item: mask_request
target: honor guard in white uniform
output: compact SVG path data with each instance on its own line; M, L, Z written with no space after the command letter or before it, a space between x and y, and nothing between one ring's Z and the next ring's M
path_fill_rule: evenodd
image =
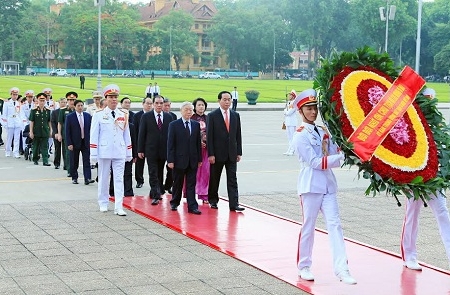
M295 133L298 122L297 121L297 109L294 104L294 101L297 95L295 90L291 90L291 91L288 95L285 108L284 111L284 121L286 128L287 135L288 141L288 149L284 154L284 155L288 155L290 156L294 154L294 148L292 145L292 141L294 133Z
M339 152L339 148L333 143L326 128L316 126L315 121L318 115L317 103L315 90L309 89L302 92L296 97L294 104L303 119L302 124L294 135L293 144L301 166L298 178L297 190L300 197L303 214L303 220L299 238L297 261L298 273L302 279L312 281L314 277L310 269L312 264L312 253L316 220L319 212L321 211L325 219L332 252L334 273L342 282L349 284L356 284L356 280L350 275L348 267L342 228L340 221L338 205L336 196L337 192L337 182L331 168L340 167L340 161L344 159L344 155Z
M3 104L2 125L7 129L7 141L5 149L5 156L10 158L11 154L11 147L13 144L13 149L12 151L15 158L20 158L19 150L20 140L20 133L23 129L24 125L27 120L23 115L21 111L21 102L18 100L19 90L17 87L12 87L10 91L11 98Z
M103 90L103 94L106 99L107 106L103 109L96 112L93 117L91 127L90 147L91 163L98 162L98 202L101 212L108 212L110 168L112 168L114 179L115 205L114 214L122 216L127 215L123 208L124 187L123 180L125 161L132 161L132 147L130 133L128 126L128 112L121 110L117 107L118 102L119 86L112 84L107 86Z
M92 97L94 101L93 103L88 105L86 109L86 113L87 112L93 116L95 112L101 109L100 100L103 98L102 93L101 91L94 91L92 95Z
M52 89L50 88L44 88L42 92L46 94L47 98L44 106L52 112L53 111L59 108L59 104L55 103L52 97ZM51 136L48 140L49 155L50 154L52 153L53 142L53 138Z
M421 271L422 267L417 263L417 241L420 209L424 206L424 202L421 200L408 199L406 202L406 208L401 239L401 252L405 267L414 270ZM446 252L448 258L450 263L450 219L446 199L439 191L434 195L430 195L430 199L427 203L434 215L438 225L439 230ZM432 99L435 97L435 89L427 88L423 91L423 95Z
M25 96L26 100L22 103L21 109L22 115L26 120L23 127L22 132L23 132L26 126L29 125L29 119L31 110L38 104L35 104L33 100L34 96L34 91L32 90L28 90L25 92ZM26 145L26 137L22 136L22 146L25 147Z

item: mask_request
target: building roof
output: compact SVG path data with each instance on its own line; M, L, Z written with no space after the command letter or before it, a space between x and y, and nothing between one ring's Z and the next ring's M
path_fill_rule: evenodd
M210 20L217 12L216 8L212 1L199 1L199 3L195 3L191 0L167 0L164 5L160 10L156 11L155 1L151 0L148 5L139 8L141 15L141 21L145 22L157 20L164 16L168 15L171 11L176 10L181 10L188 13L193 16L197 20Z

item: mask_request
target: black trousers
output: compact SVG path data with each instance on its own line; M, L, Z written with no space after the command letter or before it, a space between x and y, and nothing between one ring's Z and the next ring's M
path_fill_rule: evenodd
M141 183L142 184L144 183L144 179L143 175L144 171L145 159L137 158L135 164L135 179L137 183Z
M209 203L213 204L217 204L219 200L218 190L219 188L220 180L223 168L225 165L227 184L227 190L229 202L229 208L234 208L239 205L238 196L238 187L236 174L237 168L237 162L225 161L227 162L217 162L216 160L215 164L211 164L210 169L210 177L208 191L208 199Z
M89 148L84 146L84 139L82 139L82 145L83 145L81 149L78 149L74 148L71 152L69 149L70 165L70 173L73 181L78 179L78 173L79 161L80 153L82 154L83 172L84 180L86 181L91 179L90 156L90 150Z
M151 189L150 190L150 198L155 199L159 199L161 195L162 195L164 191L163 184L163 173L166 160L164 159L151 160L148 158L146 158L148 167L149 181Z
M198 209L198 204L195 198L195 191L196 181L197 167L193 168L189 167L185 169L173 168L173 179L174 177L173 186L173 192L171 202L170 200L171 205L178 206L180 205L184 180L186 180L186 196L189 210L194 210Z
M62 148L62 144L55 138L53 138L55 152L54 153L54 160L53 162L55 166L60 166L61 162Z
M173 179L173 169L169 168L166 164L166 177L164 183L164 190L170 190L168 189L172 188L174 180Z

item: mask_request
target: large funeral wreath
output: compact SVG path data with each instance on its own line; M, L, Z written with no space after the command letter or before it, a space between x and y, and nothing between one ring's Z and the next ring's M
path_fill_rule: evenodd
M375 152L370 161L362 162L353 152L353 145L347 140L385 93L400 73L387 53L379 54L367 46L354 52L333 53L329 59L322 59L322 64L313 86L319 92L320 109L321 115L335 141L342 149L346 156L344 164L359 166L359 175L370 180L370 184L365 193L374 195L383 191L396 198L399 205L398 196L402 194L410 198L426 200L438 191L442 191L450 187L450 143L449 128L446 124L442 114L437 110L437 98L431 99L419 94L403 116L396 124Z

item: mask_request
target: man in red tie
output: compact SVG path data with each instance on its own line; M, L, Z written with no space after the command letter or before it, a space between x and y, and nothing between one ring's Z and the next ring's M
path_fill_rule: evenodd
M242 145L240 117L238 113L230 109L232 101L231 93L227 91L221 91L218 95L219 108L209 113L207 117L207 142L208 158L210 165L210 177L208 193L208 200L212 209L218 209L217 204L219 200L218 192L222 170L225 166L227 178L227 187L229 202L229 211L242 211L246 209L239 206L239 198L236 172L237 168L237 164L240 160L242 155Z

